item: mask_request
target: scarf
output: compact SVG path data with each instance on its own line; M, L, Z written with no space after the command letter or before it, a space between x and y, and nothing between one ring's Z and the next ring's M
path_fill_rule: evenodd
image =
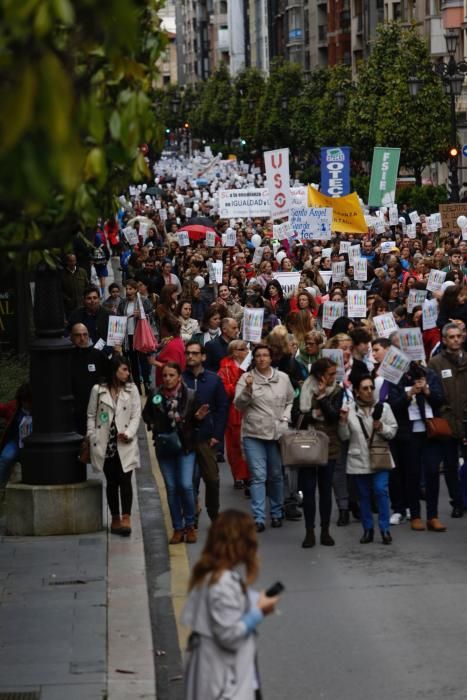
M174 389L161 388L161 394L165 397L167 412L167 416L173 429L176 428L179 422L180 424L181 418L178 408L181 395L181 389L182 385L180 381Z

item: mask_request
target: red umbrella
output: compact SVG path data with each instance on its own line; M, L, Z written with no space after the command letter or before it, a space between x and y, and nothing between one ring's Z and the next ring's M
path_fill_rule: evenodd
M216 232L214 228L199 224L192 224L182 227L182 230L187 231L189 235L189 238L195 241L200 241L205 239L207 231L208 232L216 233L216 242L220 240L220 238Z

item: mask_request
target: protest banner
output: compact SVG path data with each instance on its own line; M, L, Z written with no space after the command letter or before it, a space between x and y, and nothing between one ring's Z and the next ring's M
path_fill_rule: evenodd
M106 344L111 347L122 346L125 338L128 316L121 316L109 315L108 328Z
M177 232L178 244L179 242L180 247L186 247L190 245L189 234L187 231L182 230Z
M366 318L367 309L366 300L367 294L366 290L347 290L347 313L348 317L353 318Z
M149 229L149 223L140 221L139 226L138 234L143 240L143 241L147 238L147 234Z
M270 215L273 219L282 218L286 218L290 215L291 201L289 163L289 148L284 148L265 152L263 153L266 178L269 192L270 210Z
M219 190L219 213L220 217L225 219L238 218L269 217L271 210L269 196L269 190L266 188L248 188L242 189Z
M300 238L304 240L318 239L325 240L331 240L332 209L328 208L322 208L302 207L291 209L290 222L294 233Z
M163 208L162 208L159 213L159 214L161 221L166 221L168 217L168 214L167 209Z
M235 230L231 228L228 228L225 233L226 237L225 247L232 247L236 245L236 241L237 235Z
M245 341L257 343L261 341L264 313L264 308L254 309L246 307L244 310L242 332L242 336Z
M423 342L422 335L420 328L405 328L403 329L399 329L398 334L400 345L400 349L412 360L425 360L426 358Z
M467 203L459 203L439 204L439 211L442 223L441 230L442 233L447 233L451 232L456 233L460 233L460 229L457 223L457 218L462 215L467 216Z
M213 262L207 259L206 264L209 275L209 283L211 284L216 282L216 273Z
M337 365L336 382L342 382L345 377L345 370L343 353L343 349L330 349L324 348L321 352L321 356L328 358Z
M434 292L440 290L443 283L444 283L447 273L441 270L431 269L429 275L426 287L427 290Z
M428 293L427 290L422 290L410 289L407 300L407 309L408 313L412 313L414 308L419 305L422 305L426 299Z
M290 188L291 196L291 207L294 208L306 207L308 199L307 189L307 185L302 185Z
M412 224L420 223L420 217L417 211L415 210L411 212L409 212L409 217Z
M374 147L368 201L368 207L389 206L395 204L395 194L401 148L396 148Z
M378 370L378 374L393 384L398 384L402 377L408 369L410 364L410 359L402 352L391 344Z
M389 222L390 226L397 226L399 222L399 218L398 209L397 205L393 205L389 207Z
M415 239L416 237L416 228L415 224L407 224L406 227L406 233L407 237L411 239Z
M356 262L356 261L361 255L361 251L360 244L355 244L357 245L351 245L348 251L348 255L349 265L353 267L355 266Z
M382 254L386 254L390 253L394 249L395 245L396 244L391 241L383 241L381 244L381 252Z
M277 280L280 283L285 297L288 298L293 295L300 281L301 274L298 270L298 272L273 272L273 278Z
M333 214L331 230L346 233L360 234L367 233L368 228L364 218L363 212L356 191L350 194L342 197L329 197L322 194L312 187L308 185L308 205L314 207L329 207L333 209Z
M376 335L380 337L388 338L391 334L393 332L398 330L398 327L392 312L389 312L384 314L378 315L373 317L373 323L375 327Z
M219 284L222 283L223 279L223 262L221 261L217 261L213 263L214 275L214 281Z
M325 329L331 329L333 325L336 320L344 315L344 309L345 305L344 302L339 302L327 301L323 303L323 308L322 327Z
M350 193L350 147L321 147L321 173L320 190L324 195L334 197L340 197Z
M332 273L332 279L333 283L335 283L343 280L345 276L345 270L346 266L345 261L340 262L336 262L331 265L332 270L331 275ZM320 270L320 275L322 272Z
M295 233L291 224L289 220L280 224L273 225L273 234L278 240L282 240L295 237Z
M208 247L214 247L216 243L216 233L213 231L207 231L205 240L207 248Z
M431 300L424 300L422 307L422 324L423 330L427 330L432 329L437 327L438 308L438 304L436 298Z
M386 232L386 227L385 222L379 219L374 223L374 229L376 234L380 235L384 235Z
M356 258L354 265L354 280L359 281L367 281L368 276L367 265L367 258Z
M339 250L339 254L348 254L348 252L351 246L352 245L350 241L343 241L343 239L340 243Z

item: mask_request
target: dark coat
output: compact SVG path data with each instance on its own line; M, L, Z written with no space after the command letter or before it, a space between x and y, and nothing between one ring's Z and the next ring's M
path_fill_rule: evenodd
M82 302L84 290L89 284L89 280L88 275L85 269L79 267L73 272L66 268L60 271L61 284L65 310L67 315L79 307Z
M222 335L218 335L214 340L210 341L205 345L206 359L205 366L207 370L217 373L220 367L221 360L227 356L229 342L224 339Z
M91 341L94 344L100 339L107 341L108 325L110 314L108 310L103 307L100 307L96 315L92 316L88 314L85 308L82 307L72 312L70 315L67 328L70 333L73 324L80 323L85 325L88 330Z
M198 408L198 404L194 390L188 389L184 383L182 383L181 397L179 401L178 410L181 420L177 427L177 431L185 453L193 452L195 441L195 433L198 423L194 416ZM167 402L161 391L156 391L155 393L151 392L144 407L142 415L144 421L152 431L155 446L157 452L157 435L161 433L167 433L172 432L173 428L167 414ZM159 402L156 397L160 397ZM152 400L156 398L156 403Z
M80 348L74 347L71 356L71 371L72 391L74 399L74 407L75 423L77 432L86 436L87 416L87 409L92 388L95 384L99 384L105 382L107 374L108 360L102 352L92 347L84 348Z
M409 418L408 410L412 400L407 395L406 388L413 386L414 380L409 371L405 374L397 385L390 383L389 385L388 402L392 409L398 425L397 439L405 440L409 440L412 433L413 423ZM443 390L441 382L438 376L433 370L427 369L426 378L430 391L430 395L424 397L431 407L435 417L440 415L440 410L444 402Z
M227 421L229 402L222 382L219 376L212 372L205 370L196 376L191 371L187 370L183 372L183 380L188 387L196 391L196 397L198 405L209 404L210 410L206 417L200 422L197 434L197 439L201 442L214 438L222 442Z

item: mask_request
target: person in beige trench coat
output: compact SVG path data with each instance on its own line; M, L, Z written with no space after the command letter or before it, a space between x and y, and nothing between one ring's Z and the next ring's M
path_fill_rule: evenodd
M107 499L112 518L111 533L128 536L131 532L132 480L132 471L141 465L137 437L141 414L141 404L137 389L130 378L129 362L122 355L112 358L108 383L95 385L92 389L87 410L87 436L89 440L91 465L95 471L104 471L106 478L106 487Z

